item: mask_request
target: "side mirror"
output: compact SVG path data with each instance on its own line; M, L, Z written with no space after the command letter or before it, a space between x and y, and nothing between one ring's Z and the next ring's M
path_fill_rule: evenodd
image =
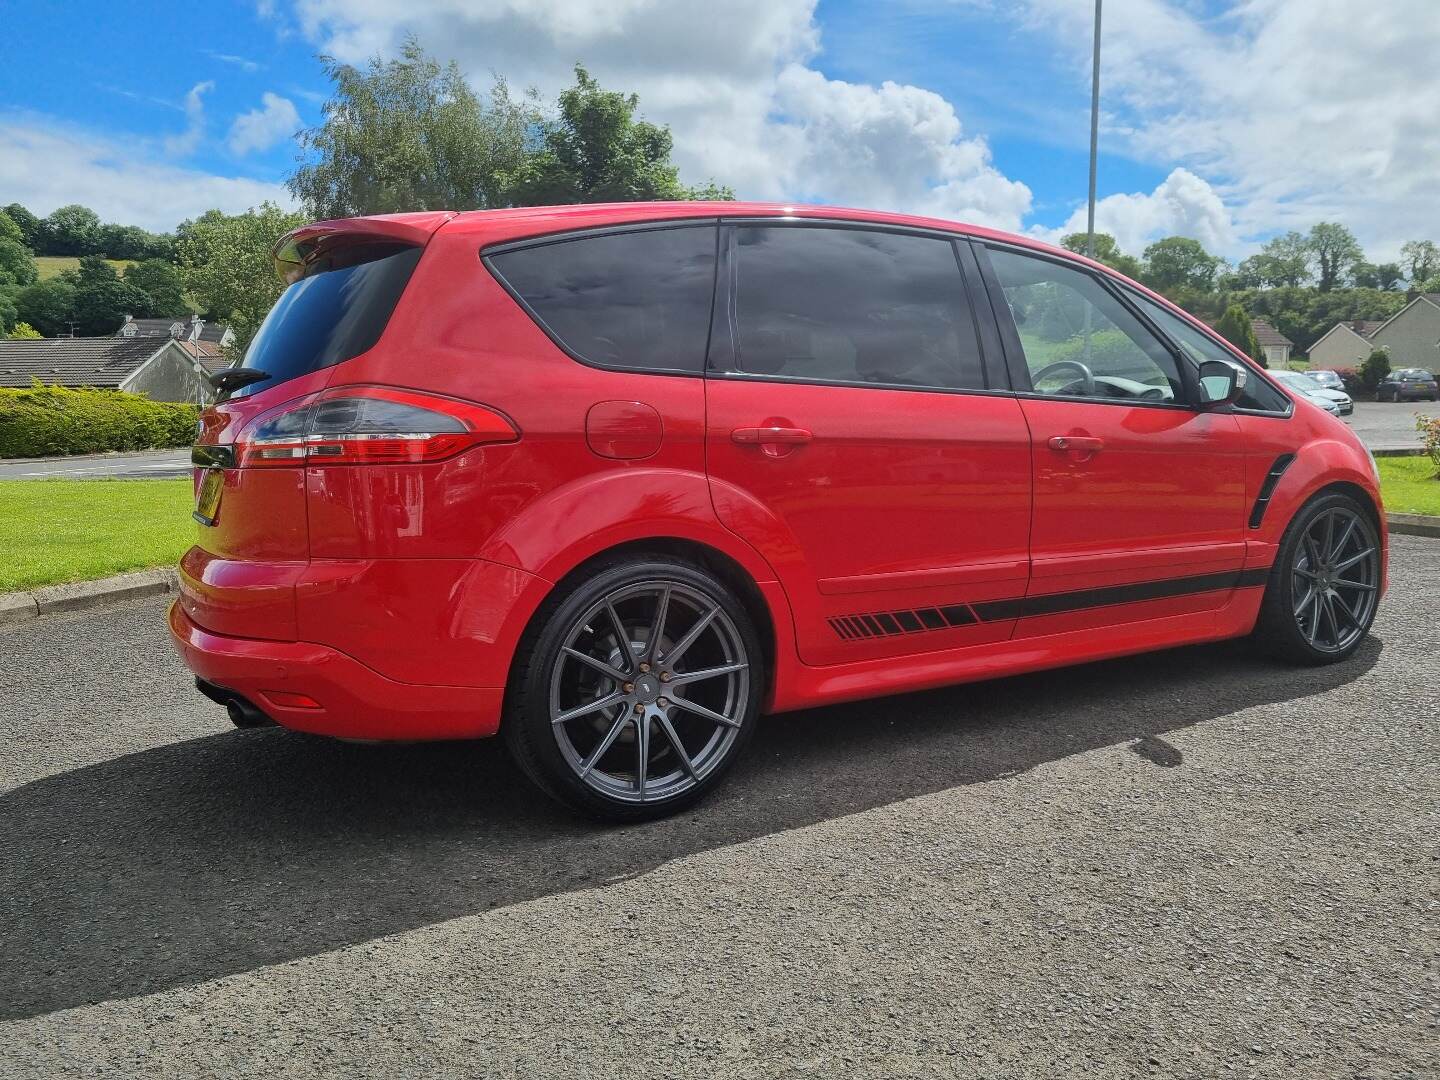
M1234 403L1245 391L1249 378L1248 373L1242 365L1224 360L1205 360L1199 366L1200 407L1205 408L1214 408Z

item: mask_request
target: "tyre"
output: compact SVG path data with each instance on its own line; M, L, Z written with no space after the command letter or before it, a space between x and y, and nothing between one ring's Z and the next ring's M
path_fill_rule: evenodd
M1338 662L1350 657L1368 632L1375 616L1380 586L1380 541L1368 511L1352 497L1341 493L1321 494L1301 508L1287 528L1272 567L1255 633L1256 639L1272 653L1291 662L1314 665Z
M518 765L544 792L573 809L600 819L624 822L662 817L695 802L719 782L752 737L765 680L764 660L754 624L730 587L702 567L666 557L639 556L601 566L572 588L543 604L519 648L501 733Z

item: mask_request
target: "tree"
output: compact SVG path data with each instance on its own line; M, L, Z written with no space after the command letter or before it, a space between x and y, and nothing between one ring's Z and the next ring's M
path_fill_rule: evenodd
M97 214L88 208L77 204L70 204L59 208L48 215L42 224L41 244L45 253L57 255L84 255L97 253L100 231L100 220Z
M582 65L575 66L575 85L560 92L557 113L541 125L542 146L525 160L513 184L510 196L517 205L528 205L649 200L733 199L731 191L709 184L695 190L679 183L677 168L670 162L673 140L668 128L634 118L639 103L637 95L604 90Z
M1400 254L1406 276L1414 287L1440 273L1440 246L1429 240L1409 241L1401 245Z
M171 253L173 242L169 237L151 233L136 226L105 224L100 227L97 238L97 250L113 260L142 260L152 258L167 258Z
M1250 318L1239 304L1231 304L1214 328L1223 337L1248 355L1264 364L1264 355L1260 349L1254 333Z
M123 281L145 295L148 301L143 310L130 313L138 317L151 317L178 316L188 314L189 310L183 295L183 283L178 268L165 260L152 258L130 265L124 272Z
M1144 252L1145 267L1142 280L1152 288L1165 293L1187 289L1206 293L1213 287L1216 274L1224 261L1208 254L1199 242L1187 237L1172 236L1162 239L1148 246Z
M183 223L179 231L178 251L186 290L210 318L229 323L237 336L233 349L242 353L284 287L271 262L271 252L278 239L307 220L303 215L288 213L268 202L241 215L227 215L212 210L196 221Z
M22 232L21 242L33 251L37 251L43 228L41 220L19 203L13 203L4 207L4 213Z
M34 327L47 337L51 337L69 334L75 299L75 287L63 278L53 278L48 280L38 281L20 290L15 296L15 305L19 318Z
M1362 260L1354 264L1351 269L1351 277L1355 287L1390 291L1398 288L1403 278L1403 273L1398 263L1373 264Z
M1391 369L1387 350L1382 347L1376 347L1362 363L1359 372L1362 384L1368 391L1374 391L1378 386L1390 373Z
M81 258L79 267L75 274L75 287L72 319L76 324L76 333L81 336L100 336L112 334L123 325L125 315L144 309L148 302L147 295L121 279L112 265L99 255L88 255Z
M0 241L10 240L23 246L28 246L25 242L24 233L18 224L13 221L5 211L0 211Z
M335 84L335 92L322 108L324 123L299 134L303 152L309 157L286 182L311 215L321 218L431 209L471 210L506 205L506 179L522 167L528 135L540 117L532 103L513 101L503 80L494 84L487 107L471 90L455 62L443 68L411 38L402 45L400 58L383 63L377 56L361 69L322 55L323 68Z
M1306 247L1315 261L1318 273L1317 285L1320 291L1327 292L1341 285L1345 269L1364 259L1363 250L1354 235L1345 226L1335 223L1321 222L1311 228L1306 238Z
M1310 279L1311 254L1305 237L1300 233L1292 231L1273 238L1264 245L1259 253L1241 261L1236 277L1243 287L1299 287Z
M34 258L30 250L19 242L12 239L0 239L0 287L7 285L15 285L22 286L30 284L38 279L38 271Z
M18 309L15 302L15 292L8 288L0 288L0 334L8 335L13 333L12 328L18 325Z
M9 329L8 338L11 340L24 340L39 339L43 336L26 322L17 322Z
M1103 264L1129 277L1139 279L1142 269L1139 260L1120 251L1117 243L1112 235L1105 233L1094 233L1094 258ZM1064 236L1060 243L1062 247L1078 254L1086 254L1087 240L1086 234L1077 232Z

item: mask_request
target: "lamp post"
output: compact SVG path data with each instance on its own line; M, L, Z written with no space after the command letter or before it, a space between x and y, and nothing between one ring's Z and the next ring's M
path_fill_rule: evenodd
M1094 38L1093 44L1089 176L1086 253L1089 258L1094 258L1094 238L1098 135L1099 84L1102 0L1095 0Z

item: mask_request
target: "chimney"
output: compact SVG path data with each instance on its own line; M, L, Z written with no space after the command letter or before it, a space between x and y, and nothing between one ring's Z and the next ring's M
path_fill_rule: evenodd
M205 324L203 319L196 314L191 316L191 329L190 334L187 340L193 343L199 343L201 332Z

